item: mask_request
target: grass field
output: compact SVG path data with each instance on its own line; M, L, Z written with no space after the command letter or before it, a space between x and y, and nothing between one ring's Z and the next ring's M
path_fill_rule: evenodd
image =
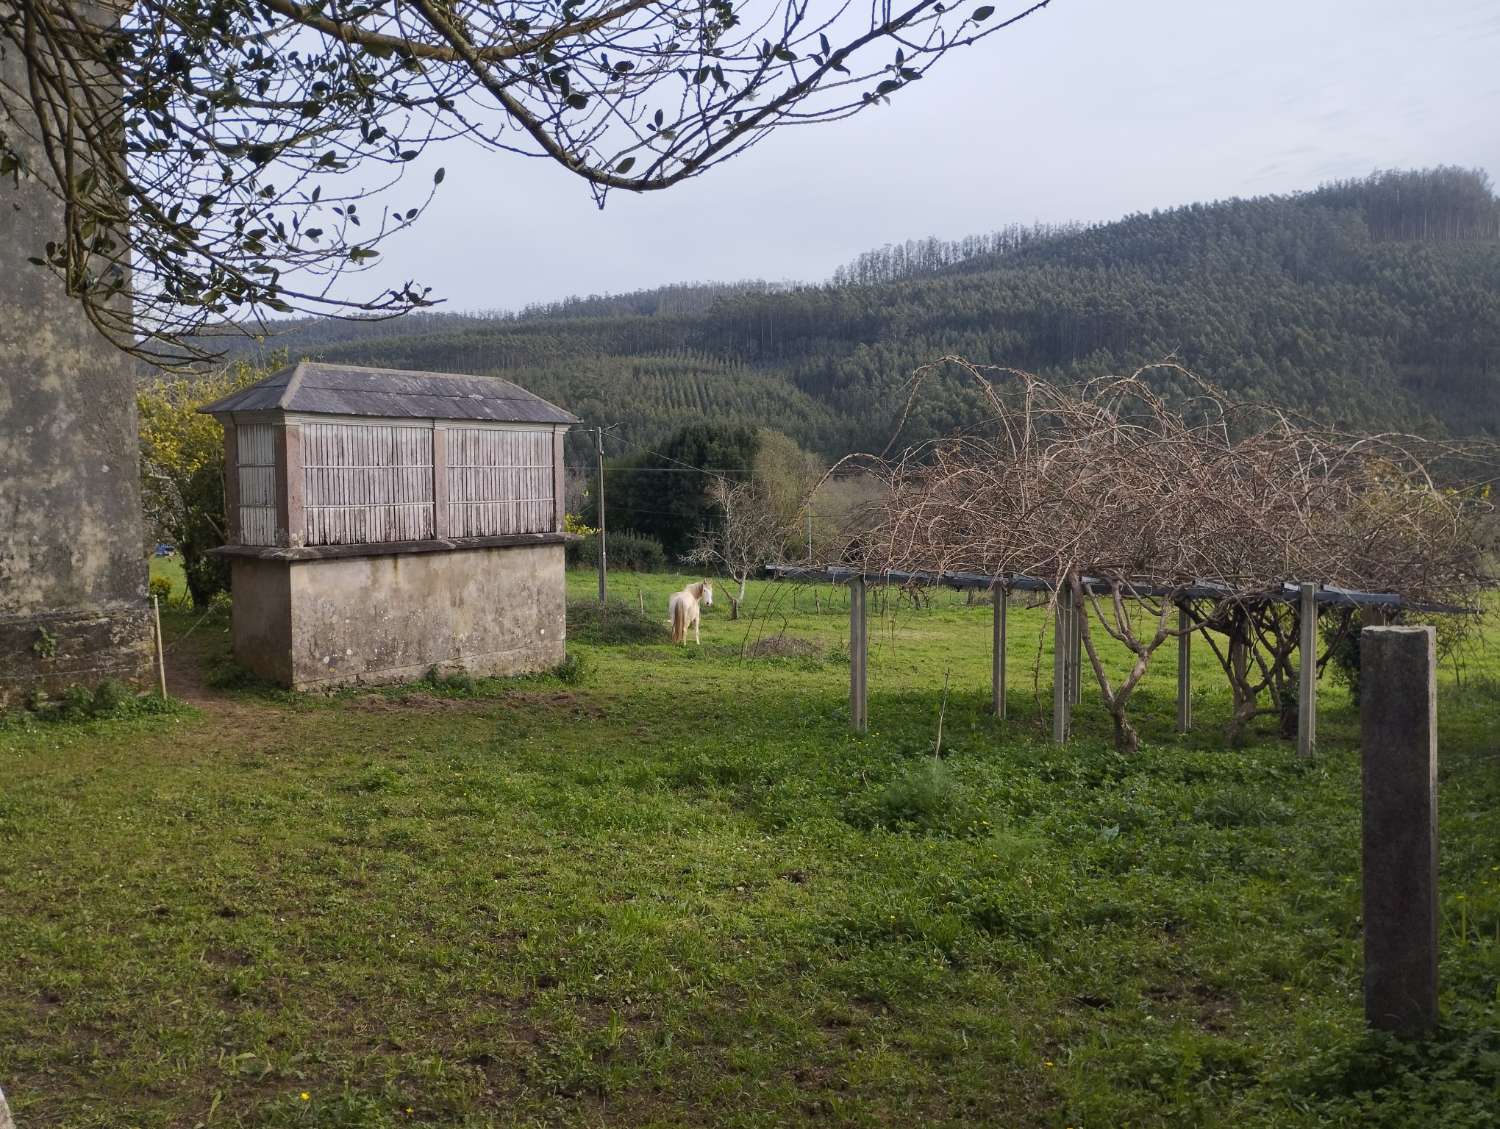
M1222 747L1227 700L1205 648L1197 648L1194 733L1173 735L1174 660L1166 650L1135 701L1143 751L1124 759L1107 746L1108 722L1086 682L1073 744L1059 749L1045 738L1051 659L1041 610L1012 611L1009 721L987 717L990 610L941 593L925 608L872 599L870 734L848 732L845 594L759 584L748 619L730 623L724 598L705 619L701 650L654 641L607 642L580 609L568 675L305 698L248 689L204 693L177 713L121 720L0 725L0 1078L21 1126L960 1125L1027 1126L1495 1126L1500 1100L1500 646L1482 646L1440 685L1444 1031L1433 1043L1408 1046L1362 1033L1356 717L1341 689L1324 681L1319 754L1310 764L1266 733L1238 751ZM226 648L225 623L169 609L168 640L208 663ZM680 576L614 577L613 597L661 613ZM941 759L931 754L944 677L949 681ZM585 572L568 580L581 602L595 583Z

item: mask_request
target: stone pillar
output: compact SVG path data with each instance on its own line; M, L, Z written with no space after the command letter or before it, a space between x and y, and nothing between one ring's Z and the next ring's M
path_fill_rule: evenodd
M134 383L131 362L99 335L57 278L27 260L63 238L60 206L37 181L23 174L17 187L8 176L0 180L0 707L23 700L34 690L55 691L75 683L91 685L111 676L145 684L151 665L150 615L146 594L146 541L141 515ZM0 129L36 168L45 163L26 136L35 126L8 116L27 112L9 98L0 103ZM14 89L26 88L26 71L19 52L0 54L0 82Z
M277 490L276 497L276 545L283 547L302 547L306 542L305 485L302 424L279 421L274 426L274 453Z
M432 464L434 509L433 520L433 537L440 539L451 537L451 511L449 502L448 449L448 429L446 423L436 422L432 435Z
M1372 1026L1404 1035L1418 1035L1432 1030L1438 1023L1438 861L1435 630L1428 626L1365 628L1361 634L1361 698L1363 901L1365 963L1364 986L1366 1019Z
M566 511L565 437L567 428L559 426L553 429L553 481L554 503L554 531L564 532L566 521Z

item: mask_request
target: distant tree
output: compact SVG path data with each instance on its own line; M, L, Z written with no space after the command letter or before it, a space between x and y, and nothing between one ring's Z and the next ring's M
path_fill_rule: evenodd
M224 431L216 419L199 413L198 409L264 377L267 373L241 361L213 375L192 379L157 379L143 386L136 395L140 431L142 496L148 522L159 540L173 544L181 553L188 590L195 606L206 606L214 595L228 588L227 567L207 552L225 543L227 532L224 507Z
M760 568L782 556L788 539L795 533L795 514L791 522L780 510L769 488L760 481L738 482L716 478L709 489L709 496L718 512L716 523L697 534L695 546L687 556L690 561L721 569L735 584L735 590L730 592L731 619L737 619L746 593L747 580Z
M694 424L679 430L656 447L634 457L611 464L606 472L606 511L610 530L626 527L659 539L670 556L681 559L694 547L696 534L714 523L718 516L708 490L717 478L748 479L758 446L757 434L749 428ZM585 510L585 520L597 525L597 511L592 505Z
M795 541L798 524L807 514L809 497L826 470L826 462L801 448L795 440L781 432L763 427L757 434L757 449L751 465L752 478L765 494L767 503L779 520L790 531L790 539Z
M130 351L172 361L203 325L279 312L349 309L329 288L331 277L371 262L381 237L414 221L444 174L392 206L360 209L365 199L400 182L402 170L432 142L461 136L488 149L546 157L589 183L601 204L608 190L657 191L697 176L752 146L778 126L836 120L881 103L918 80L950 50L971 45L1047 5L1038 0L1001 18L993 6L913 0L899 7L778 0L495 0L462 5L436 0L29 0L0 7L0 176L36 178L61 201L62 226L36 253L105 334ZM410 282L356 305L360 310L391 314L428 303L428 290Z

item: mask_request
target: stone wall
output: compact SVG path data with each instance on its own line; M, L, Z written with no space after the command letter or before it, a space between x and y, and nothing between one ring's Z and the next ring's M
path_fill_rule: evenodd
M109 675L139 682L149 674L151 648L138 477L134 389L128 360L100 337L55 278L26 260L60 237L58 207L39 182L23 178L18 187L7 178L0 185L0 708L23 698L35 688L54 690L75 682L94 683ZM14 51L0 58L7 85L25 84L19 58ZM16 140L17 125L0 115L0 130Z
M293 560L232 558L234 654L239 663L260 676L300 691L357 683L391 683L418 678L434 667L445 673L463 670L476 675L507 675L548 669L564 659L566 611L564 546L560 537L555 543L469 548L447 551Z

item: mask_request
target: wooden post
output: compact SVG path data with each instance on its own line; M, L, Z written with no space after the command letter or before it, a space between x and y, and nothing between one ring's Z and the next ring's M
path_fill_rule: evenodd
M167 697L167 687L164 662L164 651L161 624L159 610L159 598L154 595L152 597L157 666L158 666L160 695L164 701Z
M867 662L868 640L866 618L866 586L862 576L853 579L850 583L850 660L851 665L850 718L851 727L855 732L864 733L868 729L867 706Z
M1363 804L1362 843L1365 1013L1369 1025L1403 1035L1421 1035L1438 1024L1438 860L1435 629L1428 626L1366 627L1360 637L1362 691L1360 708Z
M1058 592L1054 601L1054 661L1053 684L1053 741L1058 744L1064 744L1068 740L1070 716L1068 685L1067 658L1069 649L1068 636L1068 605L1071 601L1064 593Z
M999 719L1006 718L1006 645L1007 589L1002 583L992 586L993 610L992 674L992 708L995 716Z
M1301 583L1299 591L1299 624L1300 630L1299 651L1298 742L1298 756L1305 758L1313 756L1316 748L1317 634L1317 605L1316 600L1317 584Z
M607 597L607 545L605 499L605 479L604 456L602 442L603 426L596 427L596 441L598 488L598 499L597 510L599 547L598 558L598 602L601 607L605 606Z
M1178 607L1178 631L1177 708L1176 731L1181 734L1188 733L1191 723L1191 618L1187 607L1184 603Z
M432 471L434 512L433 519L433 536L441 540L452 536L452 527L449 486L447 438L448 431L445 425L435 424L432 435Z

